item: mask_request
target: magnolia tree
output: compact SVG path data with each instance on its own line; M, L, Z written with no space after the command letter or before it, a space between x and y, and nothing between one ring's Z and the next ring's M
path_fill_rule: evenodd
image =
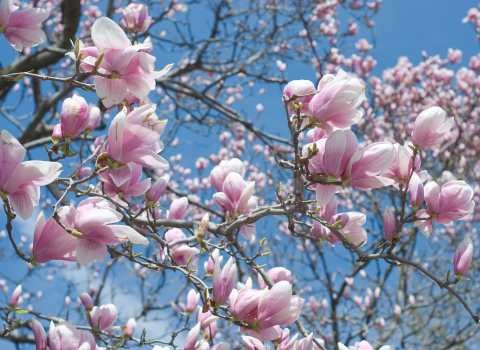
M368 33L382 1L365 2L357 0L176 2L140 2L79 0L19 2L1 0L0 30L14 55L4 55L0 81L0 196L3 202L0 265L2 295L0 341L2 349L77 350L136 348L201 350L424 349L475 349L479 341L478 265L472 255L478 242L475 203L479 200L480 146L480 55L471 58L467 66L459 68L463 52L451 49L445 59L423 53L423 61L415 67L405 56L378 78L371 73L376 62L369 53L373 46L357 33ZM287 66L302 63L310 76L285 76ZM480 11L474 8L464 18L479 32ZM202 149L193 148L204 136L210 145Z

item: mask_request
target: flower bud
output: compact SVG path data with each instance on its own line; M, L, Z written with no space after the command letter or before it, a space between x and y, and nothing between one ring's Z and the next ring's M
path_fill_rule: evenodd
M30 325L33 331L36 345L36 350L47 350L47 339L45 331L43 327L39 321L33 318L30 324Z
M130 318L127 322L125 326L122 326L123 331L126 336L130 338L131 338L135 330L136 326L136 322L134 318Z
M409 189L412 207L418 211L418 207L419 208L423 205L424 199L424 189L423 184L419 176L415 173L413 173L409 183Z
M187 305L185 311L191 314L192 313L194 312L197 307L198 304L200 299L200 294L195 292L195 290L193 289L191 289L188 294L187 299Z
M446 121L446 116L445 111L441 108L436 106L428 108L419 114L415 121L411 137L412 137L412 144L419 148L424 148L438 145L442 142L444 135L454 126L454 118L452 117Z
M167 214L167 219L170 220L182 220L188 214L186 213L188 208L189 202L187 197L184 197L173 200L170 206L170 208Z
M197 237L200 239L205 239L207 231L208 231L209 219L209 215L207 212L203 217L198 228L197 233Z
M384 212L383 219L385 238L389 241L390 241L394 238L395 234L395 219L394 215L388 206L387 206Z
M154 203L157 203L162 195L165 193L169 180L169 176L170 175L166 174L157 179L151 187L148 192L146 196L146 199Z
M56 124L54 128L52 134L52 139L56 141L57 143L63 140L64 139L63 134L63 129L61 124Z
M13 308L18 307L20 295L22 291L22 286L20 285L18 285L12 294L9 302L9 306Z
M86 103L85 99L77 95L73 95L73 98L68 98L64 101L62 105L61 116L61 123L64 137L74 138L86 129L89 121L89 115L87 101Z
M454 268L454 272L456 276L465 276L468 272L472 260L473 250L473 243L468 233L457 248L455 252L453 260Z
M85 308L85 310L90 311L94 308L93 302L89 294L87 293L81 293L79 296L82 303Z
M152 19L148 14L148 7L142 4L136 4L132 3L123 9L122 13L123 17L120 23L121 27L128 31L132 33L142 33L148 30L151 23Z
M90 131L91 132L95 130L99 123L101 119L101 112L99 108L97 107L92 107L91 109L90 107L89 113L88 126L87 124L86 130Z

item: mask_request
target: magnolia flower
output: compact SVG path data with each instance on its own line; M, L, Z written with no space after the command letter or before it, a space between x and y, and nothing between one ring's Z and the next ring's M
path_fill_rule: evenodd
M96 187L96 191L100 193L104 190L113 200L120 204L124 204L125 201L131 202L131 196L136 197L145 193L150 188L151 182L150 178L140 181L142 174L142 168L140 165L133 163L129 163L126 167L130 168L131 178L125 182L121 186L117 186L107 171L100 174L103 184L99 182Z
M247 215L258 206L257 199L253 194L255 187L255 182L247 182L242 179L242 176L235 172L232 172L227 175L223 184L223 192L218 192L212 197L219 207L222 213L226 214L231 218L236 218L240 215ZM256 231L254 224L249 224L247 225L242 225L240 229L240 234L248 240L252 240L255 236Z
M200 332L201 322L198 322L189 332L186 338L185 344L184 346L184 350L193 350L195 349L195 345L197 341L198 336Z
M166 190L170 179L168 174L165 174L157 179L151 187L146 196L147 200L153 203L157 203Z
M234 158L227 161L222 160L219 165L215 166L212 170L210 175L210 179L213 187L219 192L223 191L223 184L228 174L232 172L238 173L243 178L245 173L245 169L243 163L238 158Z
M17 214L25 220L31 217L34 205L38 205L40 196L40 187L49 184L59 176L60 172L61 164L55 162L37 161L30 161L22 162L27 150L6 130L0 130L0 197L4 200L8 197L11 205Z
M47 350L47 339L45 331L43 327L39 321L34 318L32 318L30 325L33 331L36 345L36 350Z
M266 346L259 340L253 337L247 336L241 336L242 339L245 345L248 350L267 350Z
M271 341L278 344L278 350L289 350L295 342L298 337L298 334L297 334L291 338L289 338L290 336L290 331L287 327L282 331L279 326L278 329L281 333L282 335L278 338Z
M43 211L39 215L36 222L34 234L32 254L36 262L43 263L54 260L77 261L76 254L76 247L78 243L78 239L67 232L51 216L45 223L45 217ZM66 217L68 210L65 206L58 210L58 214L61 221Z
M47 37L42 29L42 22L46 20L50 14L48 10L37 8L27 8L18 10L19 7L14 5L12 0L2 0L0 10L0 34L3 33L6 39L12 47L19 51L22 51L24 46L27 47L34 47L45 42Z
M186 244L183 243L174 245L170 248L173 258L179 265L186 265L190 261L187 268L191 270L197 270L198 263L198 259L196 256L200 251L196 248L190 247ZM174 228L167 231L165 237L167 244L177 240L187 239L185 235L179 228Z
M213 274L216 260L219 260L219 263L221 263L223 259L223 256L220 256L220 252L218 249L214 249L212 253L212 255L204 264L204 268L207 273L212 274Z
M428 220L415 221L416 226L422 225L422 232L428 239L433 231L432 221L442 224L450 224L455 220L459 220L463 219L473 212L475 203L472 199L474 194L473 189L463 181L450 181L444 184L441 191L439 186L435 181L430 181L425 186L425 200L427 204L427 209L423 209L417 212L417 217L422 218L432 217Z
M473 244L471 239L468 233L457 248L455 252L453 260L454 268L454 272L456 276L465 276L468 272L472 260L473 250Z
M122 326L124 333L127 337L131 338L135 330L136 326L136 322L134 318L130 318L127 322L125 326Z
M78 330L69 321L60 320L57 327L54 324L52 320L50 324L49 335L49 340L50 350L68 350L73 349L84 350L95 349L97 348L94 337L91 333L86 331Z
M170 220L181 220L185 218L187 214L187 210L189 205L189 202L187 197L183 197L173 200L167 213L167 219Z
M225 265L221 271L220 266L220 262L218 258L215 263L215 267L213 277L213 299L218 306L219 306L227 302L229 296L233 289L237 276L237 267L233 260L232 256Z
M63 102L61 112L61 122L63 137L73 139L81 133L86 129L89 123L89 114L88 105L84 98L75 94L74 94L72 98L68 98Z
M339 350L373 350L372 346L366 341L356 342L355 346L351 346L348 348L343 344L339 342L338 345ZM391 350L391 346L386 345L382 347L378 350Z
M424 199L424 189L422 181L419 176L415 173L413 173L409 183L409 190L411 201L411 205L417 210L423 205Z
M286 281L280 281L273 286L270 290L257 290L245 288L239 291L234 289L230 295L229 302L232 315L238 320L240 320L252 326L258 333L252 330L241 328L242 334L247 332L250 336L265 340L271 340L279 338L281 334L275 326L293 323L298 319L304 300L297 296L292 296L292 291L291 284ZM255 318L258 321L254 322Z
M446 115L443 109L439 107L430 107L419 114L415 121L412 133L412 144L419 148L423 148L435 146L441 143L445 134L454 126L454 118L452 117L445 122Z
M79 296L80 299L85 309L85 310L90 311L92 310L94 306L93 301L88 293L81 293Z
M99 307L95 305L90 312L90 319L87 318L89 325L100 330L104 330L108 332L112 330L110 327L113 323L115 323L118 317L118 312L114 304L107 304Z
M165 128L166 120L159 120L155 113L156 105L148 104L141 107L135 108L133 112L127 114L125 107L112 121L108 135L108 145L107 152L99 155L97 162L103 165L110 165L111 169L109 173L116 186L120 186L131 178L132 174L131 168L126 166L130 162L152 169L163 168L168 168L168 163L161 157L157 154L163 150L163 143L159 140Z
M302 103L302 107L300 112L304 114L308 114L309 103L312 99L313 95L316 91L315 87L311 81L305 80L295 80L288 83L285 87L283 91L283 95L289 99L294 95L298 96L312 94L309 96L299 97L293 102L296 104ZM294 115L295 111L289 102L287 106L290 115ZM285 103L282 97L282 103L285 104ZM308 117L307 120L308 123Z
M91 36L95 48L84 48L82 42L80 53L82 53L82 68L89 70L93 70L97 61L101 54L105 54L99 65L98 71L105 75L109 75L110 79L98 75L94 76L94 81L97 94L101 98L104 105L107 108L113 105L117 105L123 102L128 92L132 93L139 100L144 101L151 90L155 89L155 79L161 77L167 73L173 65L169 64L160 71L154 71L154 67L155 57L143 52L138 52L142 49L147 49L148 45L141 44L133 46L123 30L113 21L105 16L96 20L92 27ZM72 59L76 59L75 54Z
M339 70L336 76L329 74L323 76L317 88L318 92L312 99L309 104L309 112L317 121L325 127L332 129L333 127L340 128L348 128L352 125L358 123L364 113L356 109L363 101L365 97L365 86L361 83L359 79L349 76L343 70Z
M187 297L187 305L185 311L191 314L192 313L196 310L198 304L200 299L200 294L194 291L196 290L192 289L191 289L188 294Z
M458 49L454 50L451 47L450 49L449 47L447 56L451 64L454 64L460 62L462 57L462 51Z
M122 14L123 18L120 22L120 26L126 30L132 33L136 33L140 34L148 30L151 23L152 19L148 14L148 6L141 4L136 4L132 3L123 9Z
M275 283L282 281L286 281L290 283L291 279L291 271L285 268L281 267L277 267L270 269L267 273L267 274L272 280ZM259 273L258 275L258 281L259 289L263 290L268 287L267 286L262 277Z
M201 323L201 330L205 330L205 335L204 335L207 340L211 339L215 336L217 329L217 325L216 321L220 317L216 316L213 316L211 312L210 311L204 312L206 313L203 312L201 307L199 305L196 310L196 321L200 323Z
M395 157L393 162L382 174L382 176L396 181L392 184L397 188L399 188L405 184L408 180L412 171L412 163L413 151L410 147L412 146L411 142L407 142L404 146L399 145L398 143L393 145L395 152ZM421 180L425 181L427 177L427 172L423 171L417 172L420 168L421 164L420 154L417 154L414 165L415 169L415 173Z
M120 221L123 217L115 208L113 204L101 198L95 197L91 197L81 201L76 209L72 204L70 207L63 207L59 209L60 222L72 231L78 242L75 248L75 255L77 260L80 265L84 265L95 260L102 262L106 258L107 252L106 244L118 244L127 241L137 244L148 246L149 241L132 228L128 226L120 225L109 225ZM50 246L49 250L54 252L55 246ZM49 234L43 230L42 235Z
M18 285L15 289L11 296L9 303L9 307L15 308L17 307L19 303L19 299L22 292L22 286L20 285Z
M89 109L89 113L88 124L86 128L86 130L90 131L90 132L94 131L100 122L101 118L101 112L99 108L97 107L93 107Z
M61 124L56 124L52 132L52 139L57 143L58 143L64 139L63 133L63 129Z
M395 217L391 210L387 205L386 208L384 212L383 219L385 238L389 241L390 241L394 238L395 234Z

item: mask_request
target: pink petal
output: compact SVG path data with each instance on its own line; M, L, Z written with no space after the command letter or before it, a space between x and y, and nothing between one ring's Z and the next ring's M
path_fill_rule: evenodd
M96 20L92 27L91 32L92 41L101 53L106 52L112 50L117 50L124 49L132 45L125 33L115 22L105 16Z
M95 260L99 262L103 262L107 255L107 248L105 244L101 241L97 239L80 238L76 250L76 256L79 264L82 266Z

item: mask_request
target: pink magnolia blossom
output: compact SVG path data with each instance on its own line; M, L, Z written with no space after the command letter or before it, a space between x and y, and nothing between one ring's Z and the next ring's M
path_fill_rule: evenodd
M4 34L6 39L13 48L19 51L22 51L24 47L34 47L45 42L47 37L42 29L42 22L46 20L50 14L48 10L37 8L27 8L18 10L19 7L14 5L12 0L2 0L0 10L0 33Z
M196 248L190 247L186 244L182 243L183 244L177 244L170 248L174 260L180 265L186 265L190 259L190 263L188 265L188 269L193 270L197 270L198 264L198 259L196 256L200 251ZM166 231L165 238L168 244L176 240L186 239L185 235L179 228L174 228Z
M83 53L82 60L83 63L82 68L88 70L92 70L100 55L105 54L100 63L98 71L102 74L112 76L108 78L96 75L94 79L97 94L101 98L104 105L107 108L113 105L117 105L123 102L129 92L141 101L144 101L151 90L155 89L155 79L159 78L166 74L173 65L168 65L160 71L154 71L154 67L155 57L143 52L138 52L142 49L147 49L148 45L141 44L133 46L123 30L113 21L105 16L96 20L92 27L91 37L95 47L93 48L84 48L82 43L80 52Z
M131 178L132 174L130 167L125 167L128 163L132 162L147 168L156 169L163 169L168 168L168 163L161 157L157 153L163 150L163 143L159 140L165 128L166 120L159 120L155 113L156 105L148 104L141 107L135 108L133 112L127 113L125 107L112 121L108 135L108 146L107 151L108 155L101 153L97 162L109 156L114 160L109 173L114 183L118 186L120 186Z
M475 203L472 199L474 194L473 189L463 181L449 181L442 186L441 193L438 183L431 181L425 185L425 200L427 204L427 209L423 209L417 212L417 217L422 218L430 217L433 219L414 222L417 226L421 224L423 233L428 239L433 231L432 221L442 224L450 224L454 221L463 219L473 212Z
M118 312L114 304L107 304L99 307L95 305L90 312L90 320L86 319L91 326L100 330L111 331L110 326L115 323L118 317Z
M339 350L373 350L373 347L366 341L356 342L355 346L351 346L348 348L343 344L339 342L338 345ZM391 347L387 345L383 346L378 350L391 350Z
M298 96L312 94L316 93L315 87L311 81L305 80L295 80L288 83L285 87L283 91L283 96L285 96L289 99L294 95ZM308 109L309 103L312 99L313 95L309 96L297 98L294 102L296 104L302 103L301 113L308 114ZM296 114L289 102L287 107L290 115ZM282 97L282 103L286 104L285 103Z
M222 342L215 345L210 349L213 350L229 350L230 348L230 344L225 342Z
M120 26L124 29L132 33L136 33L140 34L147 31L153 19L148 15L148 6L141 4L136 4L132 3L123 9L122 14L123 18L120 22Z
M253 195L255 188L255 182L247 182L242 179L242 176L235 172L232 172L228 174L223 183L223 192L218 192L212 197L219 207L221 212L226 214L231 218L236 218L240 215L247 215L258 206L257 198ZM255 236L256 231L254 224L249 224L247 225L242 225L240 229L240 233L245 239L252 240Z
M449 48L448 51L448 58L451 64L454 64L460 62L462 57L462 51L458 49L454 50L451 48Z
M223 256L220 256L220 252L218 249L214 249L213 253L212 251L212 255L204 264L204 268L207 273L212 274L213 274L215 266L215 262L217 259L221 263L223 259Z
M189 332L186 338L185 344L184 346L184 350L194 350L197 339L199 335L201 326L201 322L198 322Z
M419 114L415 121L412 133L412 144L419 148L423 148L435 146L441 143L445 134L454 126L454 118L452 117L446 121L446 115L443 109L439 107L430 107Z
M61 124L56 124L52 132L52 139L58 143L64 139L63 133L63 129Z
M68 98L63 102L61 112L61 123L62 127L63 137L73 139L81 133L86 129L89 123L89 116L88 105L84 98L75 94L74 94L72 98Z
M270 269L267 273L267 274L272 280L275 283L282 281L286 281L290 283L291 281L291 271L285 268L281 267L277 267ZM259 273L258 275L258 279L259 289L263 290L268 287L267 286L262 277Z
M130 338L132 337L134 332L136 328L136 322L134 318L130 318L127 322L125 326L122 326L122 328L124 332L125 335Z
M365 97L365 86L356 78L349 76L341 69L335 77L329 73L323 76L317 88L318 92L312 99L309 104L309 112L322 125L327 128L348 128L352 125L358 123L362 116L362 112L356 109L363 101Z
M413 173L409 183L409 190L411 201L411 205L418 211L419 208L423 205L424 199L424 189L422 181L419 176L415 173Z
M248 336L243 336L241 337L244 343L246 348L249 350L267 350L266 346L259 340L256 338Z
M395 234L395 217L393 213L389 207L387 206L384 212L383 219L385 238L389 241L390 241L394 238Z
M237 267L233 260L232 256L221 270L220 266L220 262L218 258L215 263L215 267L213 277L213 299L218 306L224 304L228 299L234 287L235 282L237 277Z
M219 318L218 316L214 316L210 311L204 312L206 313L203 312L201 307L199 305L196 310L196 321L201 323L201 330L205 331L205 337L207 340L212 339L215 335L217 331L217 324L216 320L220 319Z
M101 118L101 112L99 108L95 106L96 107L91 107L89 110L89 120L86 129L87 130L91 132L95 130L100 122Z
M167 189L168 183L170 179L168 174L159 177L150 188L146 196L147 200L153 203L157 203L162 195L164 194L166 189Z
M93 301L88 293L81 293L79 296L80 299L86 311L90 311L92 310L94 306Z
M45 222L45 217L43 211L39 215L36 222L34 234L32 254L36 262L43 263L54 260L77 261L75 250L79 240L67 232L51 217ZM58 214L61 221L66 217L69 210L65 207L63 207L58 210Z
M395 152L395 157L393 162L382 174L382 176L396 181L392 184L397 188L403 187L408 180L412 171L412 164L413 150L408 146L412 146L411 142L407 142L404 146L399 145L398 143L393 145ZM421 180L425 181L427 177L427 171L417 171L420 169L421 163L420 155L417 154L414 165L415 169L415 173Z
M196 310L198 304L200 299L200 294L195 292L195 290L193 289L191 289L188 294L187 297L187 304L186 309L185 311L191 314L192 313Z
M453 260L454 268L454 272L456 276L465 276L468 272L472 260L473 252L473 244L469 234L468 233L457 248L455 252Z
M61 164L55 162L37 161L30 161L22 162L26 153L26 149L6 130L0 130L0 198L9 198L10 203L17 214L25 220L31 217L34 205L38 205L40 197L40 187L49 184L59 176L60 172Z
M39 321L34 318L32 318L30 325L33 331L36 345L36 350L47 350L47 339L45 331L43 327Z
M183 197L173 200L167 213L167 219L172 220L180 220L184 219L187 215L188 205L189 207L189 202L187 197Z
M238 158L234 158L227 161L226 160L222 160L219 165L215 166L212 170L210 175L210 179L213 187L220 193L223 189L223 184L228 174L232 172L238 173L242 178L245 174L245 169L243 163Z
M366 39L363 38L359 40L355 45L356 48L363 53L365 53L374 47L370 44L368 42Z
M100 193L104 190L113 200L120 204L124 204L124 201L132 202L131 197L136 197L145 193L150 188L151 182L150 177L140 182L142 175L142 168L140 165L133 163L129 163L126 167L130 168L131 178L120 186L117 186L108 172L104 172L100 174L103 184L99 182L95 190Z
M94 337L90 332L78 330L69 321L60 320L57 327L54 324L52 320L50 324L49 335L48 334L49 340L50 350L71 350L76 349L80 350L95 349L97 348Z
M81 201L76 209L72 204L70 207L62 207L62 213L59 212L61 223L74 231L78 241L75 250L75 255L77 260L80 265L84 265L95 260L102 262L106 258L107 252L106 244L118 244L127 241L137 244L148 246L149 241L129 226L119 225L111 225L123 219L122 215L116 211L115 206L110 202L97 197L91 197Z
M247 332L250 336L265 340L271 340L279 338L281 334L275 326L289 324L294 322L298 319L300 312L305 300L297 296L292 296L292 289L291 284L286 281L280 281L273 286L270 290L265 290L243 289L239 291L234 289L230 295L229 302L232 315L255 328L259 333L254 331L241 328L242 334ZM258 320L254 327L254 319Z
M271 341L278 344L278 350L289 350L298 338L298 334L297 334L291 338L290 337L290 330L286 327L282 332L280 328L279 331L281 331L282 336L278 338Z
M18 285L13 292L10 299L9 303L9 307L16 308L19 303L19 299L22 292L22 286L20 285Z

